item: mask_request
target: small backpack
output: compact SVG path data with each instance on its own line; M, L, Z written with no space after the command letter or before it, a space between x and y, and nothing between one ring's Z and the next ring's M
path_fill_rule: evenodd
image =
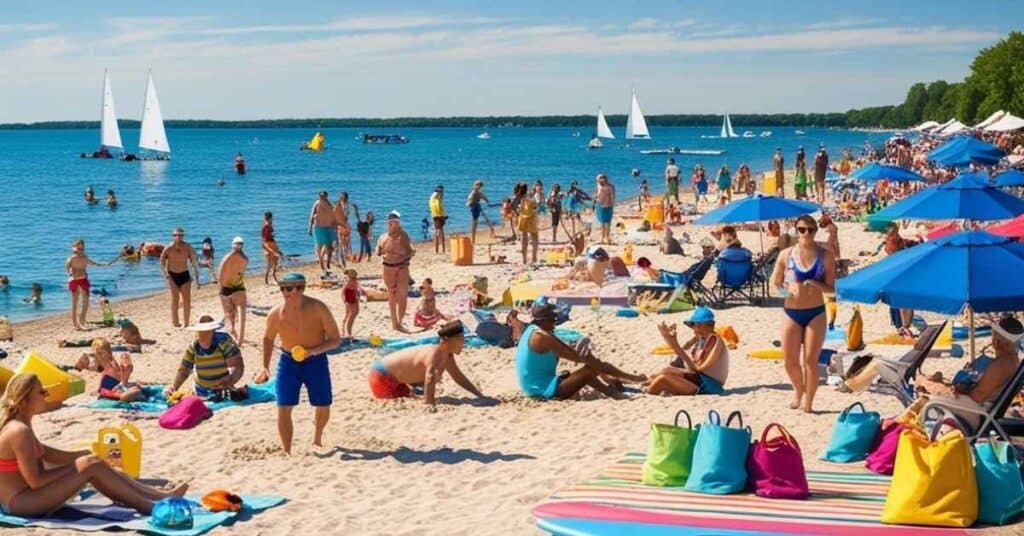
M179 402L162 413L159 419L159 424L162 428L169 429L189 429L194 427L204 420L212 416L212 412L205 404L202 398L192 395L185 397Z

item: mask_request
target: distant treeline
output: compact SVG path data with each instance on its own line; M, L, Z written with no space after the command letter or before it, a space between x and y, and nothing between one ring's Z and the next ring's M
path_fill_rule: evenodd
M968 125L978 123L999 109L1024 117L1024 38L1024 34L1012 31L1008 37L991 47L981 50L972 63L970 73L963 82L951 83L942 80L912 85L903 104L849 110L843 113L787 114L736 114L730 116L734 127L755 126L770 126L864 128L906 128L930 119L943 122L954 116ZM357 118L272 119L231 121L197 120L167 120L166 127L177 128L350 128L449 127L488 128L513 127L556 127L593 128L596 118L592 115L566 116L419 117L389 118L385 119ZM709 114L647 115L647 123L653 126L719 126L723 116ZM26 124L0 124L0 129L97 129L98 121L52 121ZM607 115L607 120L611 126L625 126L626 115ZM133 120L118 120L120 128L138 128L140 122Z

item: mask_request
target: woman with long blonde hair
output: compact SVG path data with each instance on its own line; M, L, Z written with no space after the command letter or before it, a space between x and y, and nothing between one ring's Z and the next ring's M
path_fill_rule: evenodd
M9 382L0 402L0 508L5 513L21 516L39 516L55 511L87 485L92 485L96 490L116 502L124 504L144 514L149 514L155 502L167 497L184 495L188 485L181 485L166 493L144 485L115 470L87 450L65 451L44 445L36 437L32 428L32 418L46 409L46 391L35 374L16 374Z

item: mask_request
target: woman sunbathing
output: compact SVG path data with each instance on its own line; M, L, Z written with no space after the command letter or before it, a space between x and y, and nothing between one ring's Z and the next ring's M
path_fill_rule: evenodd
M667 345L674 351L677 357L668 366L657 373L644 386L646 392L650 394L688 395L705 394L722 394L724 384L728 376L729 358L727 345L714 333L715 321L713 312L705 307L698 307L684 323L694 331L694 337L681 347L677 338L676 327L661 323L658 329ZM692 347L692 359L690 352Z
M87 485L91 485L102 494L143 514L149 514L155 502L171 496L183 496L188 486L183 484L165 492L144 485L111 468L108 464L87 450L65 451L47 446L38 440L32 429L32 417L45 410L47 393L36 375L28 373L15 375L8 384L0 404L0 506L5 513L20 516L41 516L55 511Z

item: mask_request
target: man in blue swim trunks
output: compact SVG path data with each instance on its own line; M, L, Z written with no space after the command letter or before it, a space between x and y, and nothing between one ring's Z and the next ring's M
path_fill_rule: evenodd
M602 173L597 176L597 189L594 197L596 202L595 211L595 216L597 221L601 227L601 243L607 244L611 244L610 232L613 215L615 199L615 190L613 186L606 175Z
M573 348L553 335L556 321L556 309L551 303L537 304L531 310L533 321L523 332L519 340L515 358L517 375L521 389L529 397L544 399L565 399L573 396L584 387L588 385L610 398L622 398L622 393L604 380L609 379L615 384L618 380L637 383L646 381L646 376L627 373L595 357L589 347L589 339L584 338ZM560 359L583 365L574 371L557 374L557 369Z
M265 382L269 377L269 366L277 338L281 339L281 351L276 374L276 396L278 407L278 428L284 451L290 455L293 434L292 411L299 401L300 388L305 385L310 404L315 408L315 428L313 445L322 447L322 433L329 419L332 400L331 380L326 352L337 348L341 341L338 327L331 311L323 302L304 295L306 280L301 273L291 272L284 275L278 283L285 302L275 307L268 313L263 341L263 369L257 378L257 382Z
M314 237L315 250L320 268L324 275L329 275L333 251L333 246L336 236L336 224L334 214L334 208L329 200L327 191L320 191L311 211L307 233Z

